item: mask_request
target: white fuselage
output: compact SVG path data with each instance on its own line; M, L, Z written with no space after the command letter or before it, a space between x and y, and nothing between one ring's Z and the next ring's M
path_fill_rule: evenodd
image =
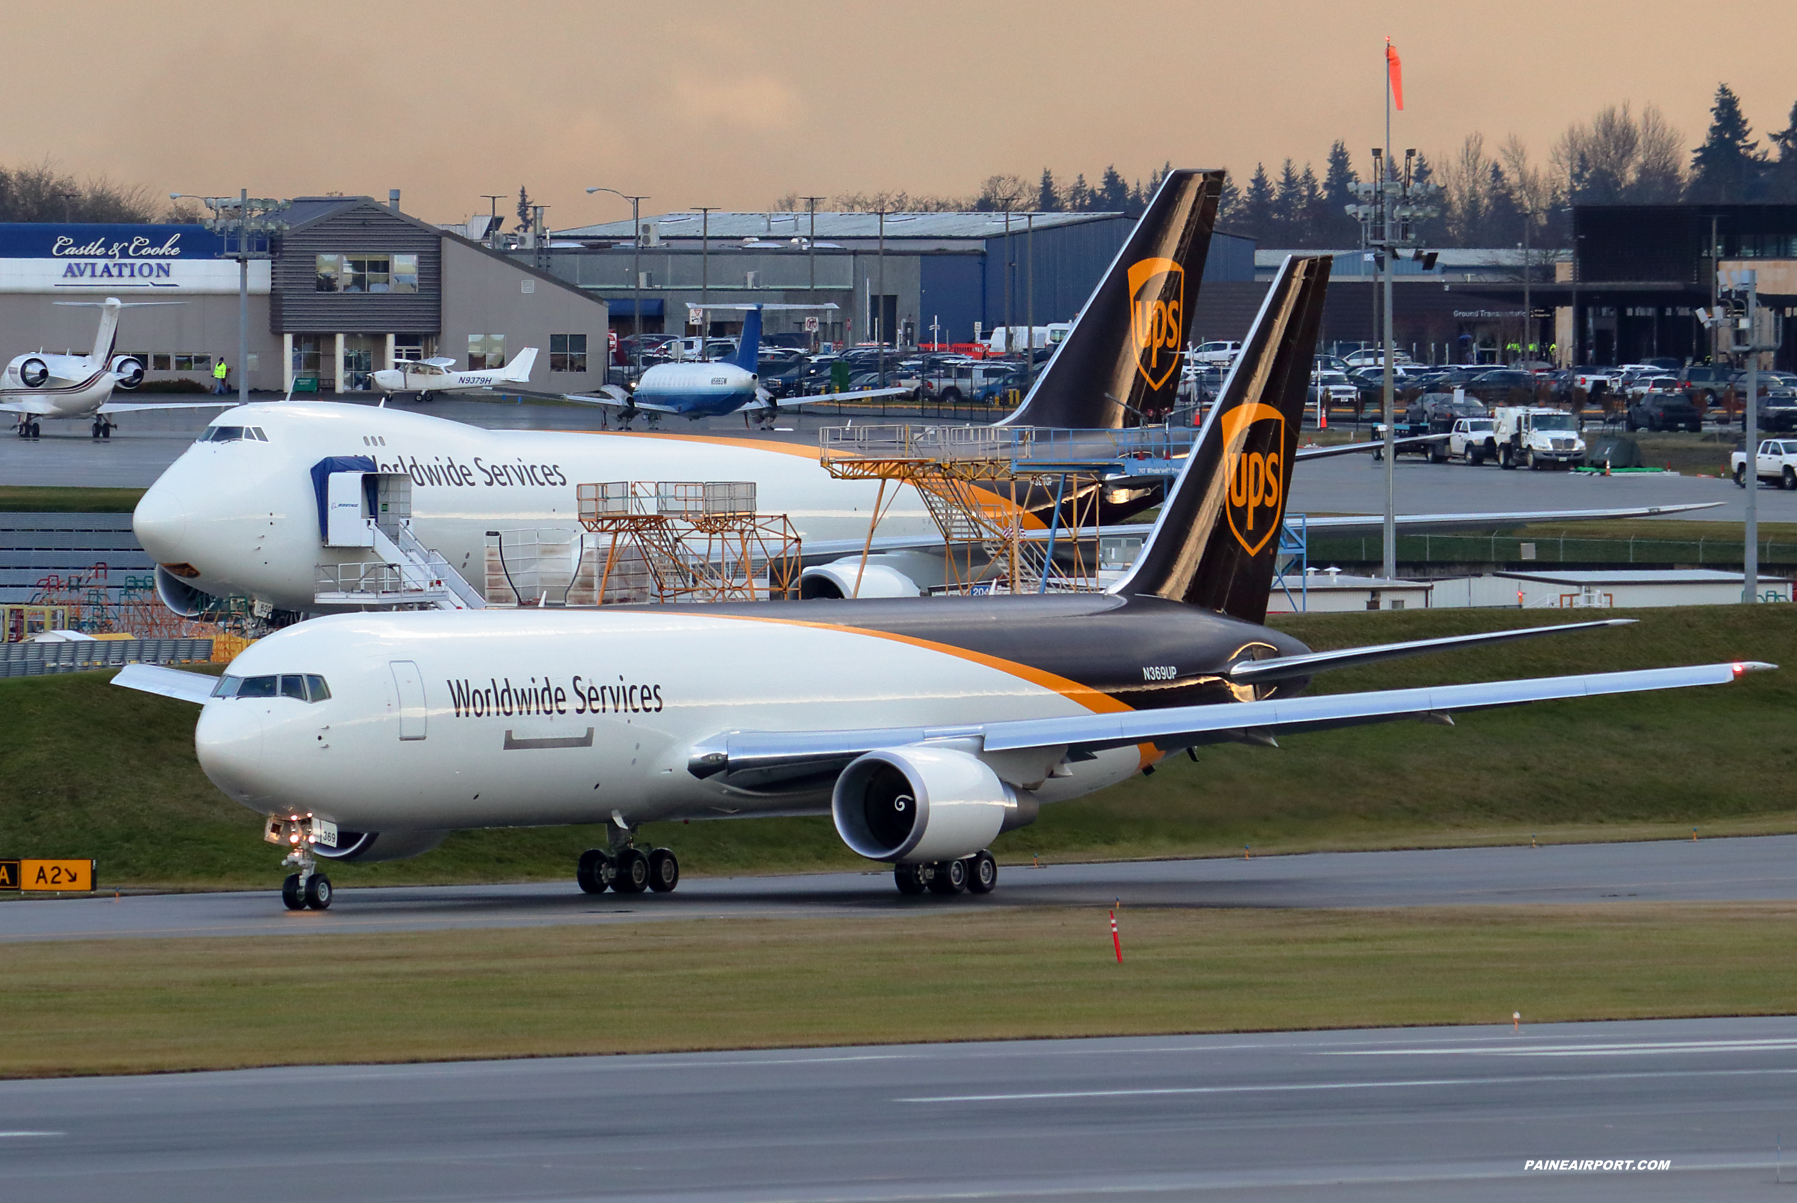
M754 373L734 364L720 361L700 363L672 363L651 367L643 375L633 396L639 401L670 409L687 417L715 416L730 413L756 400L757 377Z
M708 740L730 731L813 731L925 726L1090 714L1075 683L923 641L784 619L771 603L767 617L719 614L685 606L646 610L529 610L337 615L282 630L245 650L227 670L232 678L284 673L322 675L331 695L318 703L282 697L213 699L203 708L195 733L200 764L216 785L245 806L264 813L312 813L355 832L603 822L618 814L627 822L824 812L829 795L748 791L689 773L689 757ZM993 757L993 771L1049 802L1075 797L1123 780L1144 763L1132 746L1053 770L1063 750L1048 749L1029 761Z
M369 553L323 547L311 468L325 457L366 456L380 471L410 474L412 530L465 576L481 576L487 531L578 527L577 484L614 481L754 481L759 513L787 515L803 540L853 541L865 538L878 491L878 482L835 479L822 467L816 448L764 439L696 435L488 430L416 413L332 402L284 402L235 407L214 420L213 426L255 428L267 439L195 443L164 472L138 505L133 524L141 544L158 563L184 565L181 575L193 587L216 596L244 595L285 610L312 610L317 565L368 558ZM917 536L935 530L920 500L908 492L879 524L880 535Z

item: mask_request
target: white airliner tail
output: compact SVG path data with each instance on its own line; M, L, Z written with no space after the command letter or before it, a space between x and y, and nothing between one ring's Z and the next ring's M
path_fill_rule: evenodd
M533 365L538 352L535 347L528 347L523 349L513 361L507 365L502 375L497 378L498 381L514 383L528 383Z

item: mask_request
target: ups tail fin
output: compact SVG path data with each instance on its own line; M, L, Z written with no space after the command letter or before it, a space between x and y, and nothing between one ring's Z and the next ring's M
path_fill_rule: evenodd
M1274 281L1237 360L1148 541L1127 578L1112 590L1123 595L1155 596L1199 606L1254 623L1264 622L1331 262L1328 256L1288 256Z
M1182 358L1214 228L1224 172L1182 169L1169 172L1134 230L1019 409L1005 424L1109 430L1159 420L1173 408L1180 382Z
M747 309L735 354L728 359L733 365L751 373L757 371L762 325L762 309L758 305Z
M528 383L537 353L537 348L528 347L521 350L516 358L506 366L502 379L507 382Z

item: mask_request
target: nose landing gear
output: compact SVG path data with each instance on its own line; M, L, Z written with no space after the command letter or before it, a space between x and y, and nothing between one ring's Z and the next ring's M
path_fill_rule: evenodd
M314 909L322 912L331 906L333 890L330 880L319 872L311 848L318 840L319 828L323 821L310 816L287 816L271 815L265 826L265 841L288 847L290 851L281 863L283 867L295 867L298 871L286 877L282 887L282 901L288 910ZM335 828L331 827L331 840L335 839Z

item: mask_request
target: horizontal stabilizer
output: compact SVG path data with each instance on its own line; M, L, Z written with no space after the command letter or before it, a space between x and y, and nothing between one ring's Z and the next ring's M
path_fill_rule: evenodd
M217 684L217 679L210 676L148 664L131 664L120 670L113 678L112 684L140 691L203 705L210 697Z
M1545 635L1634 624L1639 620L1625 618L1572 623L1402 642L1239 662L1228 671L1232 682L1260 682L1308 676L1317 672L1453 649L1492 644Z
M107 414L142 411L209 408L227 408L236 406L238 402L235 396L228 400L198 402L108 402L100 406L96 412Z

